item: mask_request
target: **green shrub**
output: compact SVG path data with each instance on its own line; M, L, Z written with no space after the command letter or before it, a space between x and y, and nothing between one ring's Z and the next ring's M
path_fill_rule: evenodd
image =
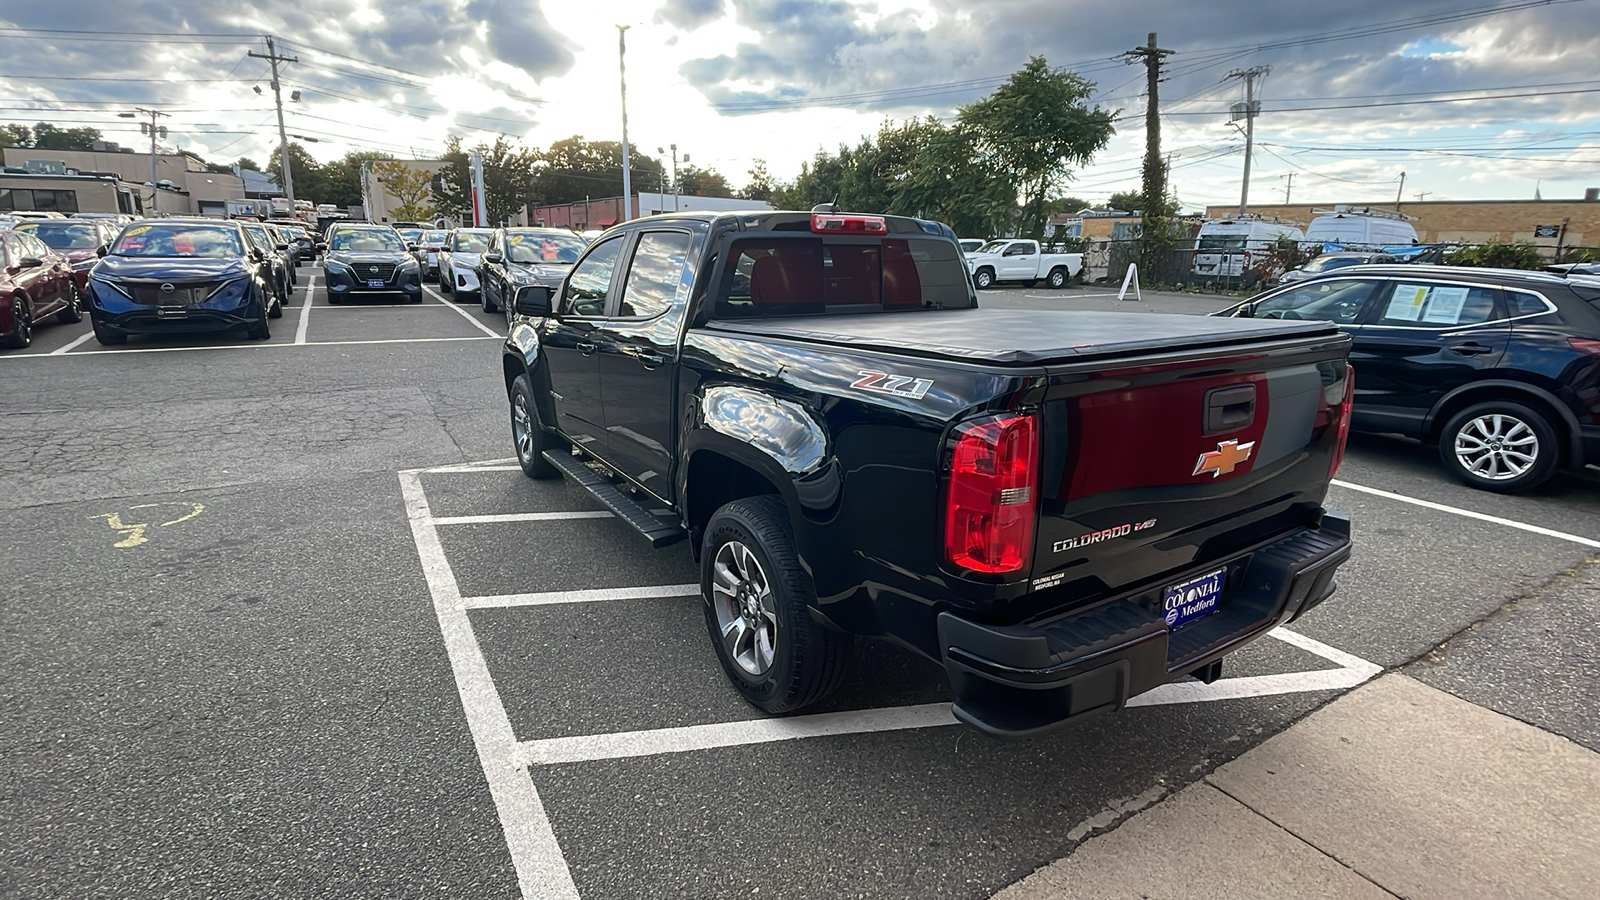
M1546 263L1536 246L1526 241L1507 243L1493 240L1486 243L1465 247L1447 255L1444 259L1444 264L1462 266L1519 269L1538 269Z

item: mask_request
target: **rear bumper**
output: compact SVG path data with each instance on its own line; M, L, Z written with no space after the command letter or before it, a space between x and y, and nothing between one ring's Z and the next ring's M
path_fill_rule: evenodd
M1350 518L1330 511L1317 529L1304 528L1229 558L1215 560L1080 610L1014 626L987 626L944 612L937 618L941 655L956 698L955 716L970 725L995 736L1024 737L1048 731L1085 716L1122 709L1131 697L1212 665L1228 653L1307 612L1333 594L1335 570L1351 557ZM1219 611L1173 631L1166 626L1162 606L1163 588L1226 566L1227 584Z

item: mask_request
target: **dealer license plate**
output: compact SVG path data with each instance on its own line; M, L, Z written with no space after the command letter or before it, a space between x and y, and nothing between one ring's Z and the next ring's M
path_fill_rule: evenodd
M366 282L367 287L372 288L381 288L385 286L385 282L380 279L376 280L372 279L368 279Z
M1165 590L1163 600L1165 620L1169 627L1174 629L1198 618L1218 611L1226 574L1226 568L1169 587Z

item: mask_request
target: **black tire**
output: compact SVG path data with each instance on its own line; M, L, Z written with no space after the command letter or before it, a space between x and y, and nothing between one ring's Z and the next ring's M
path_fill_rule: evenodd
M69 285L69 293L68 306L56 314L57 322L63 324L72 324L81 322L83 318L82 303L82 296L74 280Z
M480 286L480 300L482 308L485 312L492 313L500 312L500 305L490 300L490 293L486 286Z
M973 278L975 287L980 290L987 289L993 286L995 282L994 272L990 269L986 268L981 268L974 273Z
M853 636L823 626L808 611L815 598L811 582L798 560L784 503L775 494L733 500L715 512L706 526L701 563L701 588L708 633L729 681L753 705L770 714L794 713L818 702L837 689L846 676L853 651ZM730 561L740 559L739 545L754 559L754 568L738 573ZM742 644L749 634L749 660L738 660L728 644ZM762 670L762 637L768 635L771 656ZM726 573L718 577L719 565Z
M423 300L423 296L420 290L417 294L409 297L409 303L420 304Z
M33 327L31 304L21 295L12 298L12 311L13 327L0 344L10 349L21 349L29 347L32 341Z
M445 294L454 294L452 279L447 279L443 277L442 271L437 280L440 286L441 292Z
M128 336L124 333L112 329L95 320L92 324L94 334L97 342L103 346L116 346L126 344Z
M525 374L514 379L510 392L511 422L514 447L519 464L527 477L535 479L547 479L559 477L560 471L543 458L542 452L557 446L557 441L553 440L540 421L536 404L533 400L530 384Z
M1050 271L1046 280L1047 286L1051 289L1058 290L1065 287L1069 277L1065 267L1056 267Z
M281 297L275 297L267 312L267 317L273 319L280 318L284 315L283 308L283 302Z
M270 327L268 320L270 313L269 309L270 303L264 295L259 298L261 305L261 315L256 323L247 327L245 336L250 340L265 340L270 338Z
M1520 403L1498 400L1473 405L1452 416L1440 433L1439 448L1442 461L1455 477L1472 487L1499 493L1518 493L1536 488L1550 479L1559 466L1560 436L1543 413Z

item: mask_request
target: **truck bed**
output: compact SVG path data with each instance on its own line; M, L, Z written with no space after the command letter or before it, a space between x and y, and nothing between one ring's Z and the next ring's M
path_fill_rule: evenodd
M1019 366L1113 358L1180 347L1189 349L1330 336L1337 333L1336 325L1320 321L1272 320L1163 314L977 308L954 310L783 318L717 319L704 326L716 331L873 350L954 361Z

